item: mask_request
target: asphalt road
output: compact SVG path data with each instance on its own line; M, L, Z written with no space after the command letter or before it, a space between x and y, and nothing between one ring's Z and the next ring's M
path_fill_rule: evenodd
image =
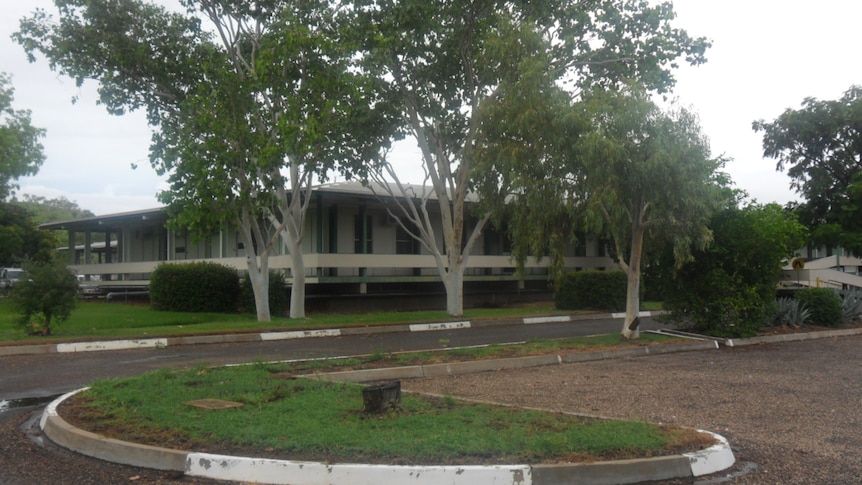
M564 323L499 326L458 330L380 334L263 342L183 346L138 350L14 356L0 357L0 401L7 400L20 404L32 398L52 396L82 387L98 379L134 375L164 367L180 368L203 364L213 365L249 362L367 354L379 351L392 352L523 341L534 338L557 338L618 332L622 320L599 319ZM175 474L111 464L79 455L57 447L42 438L37 425L44 403L0 410L0 485L59 484L111 484L115 483L162 484L217 483L209 481L182 477ZM663 327L647 317L641 321L642 329Z
M383 333L360 336L350 336L259 342L181 346L153 349L14 356L0 357L0 401L5 400L55 395L82 387L97 379L135 375L163 367L180 368L203 364L212 365L366 354L377 352L395 352L523 341L538 338L558 338L611 333L619 331L621 320L605 319L526 325L510 325L442 331ZM648 317L641 320L641 329L662 328L662 325Z

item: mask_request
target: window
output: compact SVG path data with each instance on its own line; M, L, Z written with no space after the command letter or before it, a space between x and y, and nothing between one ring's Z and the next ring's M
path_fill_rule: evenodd
M396 225L396 254L419 254L419 242L414 238L400 225Z

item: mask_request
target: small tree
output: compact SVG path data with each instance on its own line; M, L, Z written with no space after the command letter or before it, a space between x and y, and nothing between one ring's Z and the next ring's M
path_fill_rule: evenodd
M644 90L635 87L619 92L598 92L584 103L585 116L591 120L596 129L585 137L581 148L585 172L583 189L587 192L587 221L596 232L610 236L613 242L617 264L626 273L628 280L626 312L622 333L626 339L638 339L638 317L640 301L641 270L647 244L663 241L672 247L677 263L687 260L693 247L703 247L712 239L707 223L719 200L719 181L723 160L710 158L709 145L695 114L683 108L676 108L666 111L655 104Z
M63 263L55 261L46 263L36 262L27 265L27 278L16 285L11 294L14 309L21 314L21 322L30 334L37 334L45 336L51 335L51 321L60 322L67 320L76 305L76 299L78 288L76 278L66 267Z

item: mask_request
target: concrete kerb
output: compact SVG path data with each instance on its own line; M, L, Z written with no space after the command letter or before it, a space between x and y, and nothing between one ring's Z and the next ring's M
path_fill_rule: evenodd
M341 371L323 374L309 374L302 377L336 381L365 382L413 378L426 378L462 375L483 372L569 363L573 363L662 354L678 352L719 349L717 341L707 341L637 347L629 349L602 351L591 351L507 358L398 367Z
M843 329L804 333L795 333L754 337L737 339L725 339L724 344L729 347L737 347L762 344L791 342L807 340L862 335L862 328L853 328L851 329Z
M228 456L168 449L110 439L73 427L58 415L57 408L62 401L87 388L65 394L50 404L43 413L40 425L44 433L55 443L88 456L108 461L147 468L181 472L190 476L212 479L282 485L310 485L324 483L331 485L394 485L398 484L435 485L441 483L456 485L494 484L533 485L560 485L574 483L597 484L622 484L646 481L700 476L717 472L733 465L735 459L726 439L711 432L719 444L695 453L643 459L573 464L537 465L520 464L483 466L401 466L354 464L336 464Z

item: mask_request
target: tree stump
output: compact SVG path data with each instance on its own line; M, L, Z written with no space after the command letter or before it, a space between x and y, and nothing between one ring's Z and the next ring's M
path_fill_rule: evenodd
M363 414L370 414L381 413L390 410L401 410L401 390L400 381L396 380L383 384L365 387L362 391L363 405Z

